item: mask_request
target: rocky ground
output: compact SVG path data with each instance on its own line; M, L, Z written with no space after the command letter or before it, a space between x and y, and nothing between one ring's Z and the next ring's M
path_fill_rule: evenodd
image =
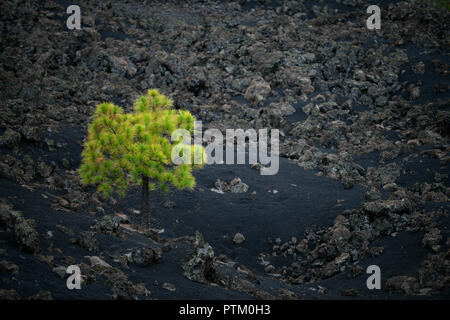
M367 1L363 0L293 1L80 1L82 26L79 31L66 29L68 1L30 1L9 0L0 2L1 31L0 46L0 299L346 299L350 298L387 299L449 298L450 276L448 141L450 132L449 85L450 43L449 12L430 1ZM196 172L197 185L194 190L151 194L153 229L144 233L138 231L140 190L132 190L125 198L105 200L92 188L82 187L76 172L89 120L97 104L109 100L130 111L134 100L153 86L173 98L176 108L188 109L208 128L275 128L280 130L280 172L273 176L261 176L256 165L210 165ZM70 265L79 265L83 274L82 290L67 290L65 269ZM366 28L366 8L373 3L381 5L381 30L371 31ZM381 267L382 290L366 289L366 267L374 264Z

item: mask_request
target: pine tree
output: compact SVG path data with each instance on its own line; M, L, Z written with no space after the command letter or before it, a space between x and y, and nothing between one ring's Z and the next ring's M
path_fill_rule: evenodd
M83 184L94 184L105 197L109 197L115 192L123 196L130 187L137 185L142 186L142 196L141 211L143 228L149 227L149 190L161 189L166 192L171 185L178 189L187 188L192 189L195 185L195 179L192 174L192 168L201 167L206 161L203 147L198 145L183 145L181 140L171 142L172 133L177 129L184 129L193 134L195 118L187 111L173 109L171 100L156 89L151 89L134 103L134 112L126 113L119 107L111 103L103 103L97 106L94 116L88 128L88 135L82 154L82 162L79 172ZM171 156L174 147L178 154L190 157L192 163L194 158L200 159L201 164L189 164L187 160L178 165L173 164Z

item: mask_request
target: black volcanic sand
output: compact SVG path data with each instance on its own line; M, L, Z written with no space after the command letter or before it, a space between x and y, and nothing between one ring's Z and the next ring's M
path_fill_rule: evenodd
M143 3L139 1L112 4L89 1L82 5L82 32L69 32L65 26L67 1L47 1L29 7L16 0L1 4L0 84L0 205L0 298L26 299L39 293L41 300L48 291L53 299L113 299L115 286L143 284L152 295L131 294L125 298L154 299L251 299L271 296L277 299L286 298L286 292L299 299L450 299L449 206L449 72L448 13L426 2L378 1L268 1ZM95 193L95 188L80 186L77 174L88 123L96 104L109 100L130 111L133 100L152 86L173 97L176 108L188 109L207 126L238 128L264 127L281 130L281 154L278 174L266 177L249 165L208 165L194 173L197 186L191 191L152 192L150 198L152 228L162 231L158 236L130 230L139 224L140 188L132 188L123 199L104 200ZM236 288L190 281L181 269L187 255L197 247L191 242L198 231L212 247L216 258L222 255L250 273L247 280L266 295L248 289L242 281ZM59 266L90 264L88 256L97 256L113 267L99 272L79 290L68 290L64 279L52 270ZM15 226L8 225L4 199L26 219L33 219L39 240L39 252L27 253L20 247ZM125 214L130 221L112 235L94 231L99 251L91 251L74 241L102 219ZM144 268L129 260L127 267L118 261L131 251L147 247L163 248L161 259ZM366 7L372 3L382 6L382 30L376 33L365 30ZM246 193L213 192L217 178L227 182L239 177L249 187ZM382 290L366 289L366 267L376 264L381 268ZM254 82L271 87L271 93L255 104L245 92ZM398 204L398 200L409 208L378 213L363 211L365 203ZM292 239L309 239L306 251L300 254L293 243L290 247L298 256L274 248ZM337 244L330 238L345 215L350 238ZM273 103L288 101L296 113L281 116L272 109ZM326 266L332 265L343 252L353 255L330 276L325 273ZM113 269L124 274L108 282L103 273ZM411 278L397 281L395 290L386 287L387 280L400 276ZM303 274L288 277L299 262L306 263L299 272ZM411 97L410 84L420 88L420 97ZM232 241L237 232L246 237L240 245ZM414 71L420 61L426 66L423 75ZM349 276L351 267L360 266L360 274ZM381 201L369 198L375 189ZM380 254L371 253L370 249L383 248ZM267 263L277 270L273 273L266 270ZM320 106L308 111L310 103ZM316 251L323 244L325 253Z

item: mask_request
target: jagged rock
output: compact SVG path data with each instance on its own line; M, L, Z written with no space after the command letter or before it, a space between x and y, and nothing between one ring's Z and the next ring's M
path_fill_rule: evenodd
M415 74L422 75L425 73L425 64L421 61L419 62L412 67L412 69Z
M419 283L417 279L413 277L405 276L397 276L395 277L389 278L386 282L386 286L385 284L386 289L390 290L401 291L408 295L412 295L419 290Z
M233 242L236 244L240 244L244 242L245 240L245 238L243 234L241 233L236 233L233 239Z
M29 140L35 142L40 142L42 138L42 129L38 127L32 126L25 126L21 128L21 133L26 140Z
M342 265L347 262L347 261L350 257L350 254L346 252L343 253L338 257L334 260L334 263L339 266Z
M136 300L138 299L137 295L141 292L141 290L137 290L133 283L129 281L125 274L122 271L111 269L115 271L104 273L108 279L106 283L111 287L113 297L118 300Z
M193 68L195 69L191 71L189 76L187 80L186 79L186 84L189 90L195 94L199 94L201 90L205 88L207 83L207 79L205 74L203 70L199 68Z
M381 198L381 194L378 189L377 189L373 187L370 190L365 193L365 199L368 200L380 200Z
M95 231L107 234L116 234L119 229L120 224L123 219L118 216L104 215L100 220L96 222L97 223L90 228Z
M295 292L285 289L281 289L280 292L279 299L284 300L298 300L298 296L295 293Z
M435 291L444 290L450 288L450 262L450 248L446 252L442 252L437 254L430 255L422 264L419 270L419 281L422 287L427 288L431 288Z
M219 178L215 183L215 188L220 191L223 192L240 193L244 193L248 191L248 185L242 182L240 178L236 178L232 180L229 183L222 181Z
M18 265L8 261L3 260L1 261L0 262L0 270L3 270L8 272L12 274L13 275L19 275L19 269Z
M194 250L185 260L182 265L183 270L184 270L183 274L190 280L202 283L212 282L216 279L214 264L215 257L213 248L207 243L200 243Z
M325 279L330 277L338 273L339 272L339 268L338 267L335 263L332 262L327 264L321 269L321 277Z
M426 201L441 202L448 202L448 198L443 192L437 191L430 191L422 195L422 200Z
M423 247L427 247L432 248L437 245L441 242L443 238L439 229L437 228L432 228L432 229L425 233L422 243Z
M97 256L86 256L86 258L88 258L90 262L92 267L99 266L106 268L111 268L111 265L104 261L104 260Z
M348 267L349 273L347 275L348 278L354 278L362 273L365 270L359 265L351 265Z
M437 124L439 128L441 134L447 137L449 137L450 135L450 112L445 110L441 110L443 111L438 111L436 118Z
M62 206L63 207L64 211L68 211L65 209L76 211L83 207L88 203L89 203L89 198L90 198L88 193L80 191L81 190L74 190L70 189L69 192L62 197L57 202L52 204L52 207L58 210L60 210Z
M145 247L147 248L134 249L131 253L130 258L131 262L135 263L137 265L142 267L146 267L160 260L162 256L162 250L159 248L155 248Z
M92 252L96 252L100 251L99 244L98 240L95 237L95 232L89 231L85 231L80 233L78 237L74 240L74 242L79 244L81 247L85 248L89 251Z
M419 98L421 94L421 91L419 87L411 86L408 90L410 94L410 98L414 100Z
M378 256L384 252L384 247L380 246L375 246L371 248L370 249L370 253L373 257Z
M301 240L299 244L296 247L296 251L299 253L306 253L308 250L308 240L306 239L302 239L304 240Z
M287 103L279 102L281 103L271 103L269 106L269 108L271 108L273 113L279 116L289 116L295 113L297 111L296 110L291 104Z
M102 263L98 264L94 263L92 267L82 262L79 266L85 281L97 281L101 277L106 277L106 283L111 289L113 299L122 300L137 300L141 294L145 299L150 295L150 291L148 291L142 283L135 285L130 281L125 273L119 269Z
M224 257L224 258L216 260L215 267L215 271L216 281L214 282L232 290L236 290L247 294L253 296L258 299L273 300L274 296L268 292L258 287L259 282L255 275L251 273L248 269Z
M173 201L168 200L164 202L163 206L166 208L172 209L176 207L176 203Z
M72 238L76 235L75 234L72 229L69 228L61 225L56 225L56 229L57 227L62 232Z
M46 291L40 290L36 295L32 296L29 297L28 300L53 300L53 299L52 295L50 291Z
M341 291L341 295L344 296L348 296L355 297L359 296L359 291L353 288L349 289L348 289Z
M3 199L1 199L0 204L0 221L8 227L8 228L13 229L17 218L21 217L21 213L13 210L13 206L8 202Z
M262 101L269 95L271 91L271 87L270 84L261 79L256 79L258 80L253 80L250 85L246 90L244 94L245 98L249 101L256 105L257 104Z
M13 289L9 290L4 289L0 289L0 300L19 300L20 298L20 297L16 290Z
M111 73L116 73L120 75L121 76L125 76L129 78L133 77L136 73L137 71L137 67L127 58L121 57L112 56L108 57L110 65L109 65Z
M135 289L137 294L146 297L150 297L151 295L151 291L147 289L144 283L140 283L136 285L135 284L134 289Z
M20 247L23 251L31 253L35 253L40 250L39 241L39 236L35 228L35 221L31 219L26 219L19 217L16 221L14 227L14 231L16 240Z
M266 273L271 273L273 274L277 272L276 268L273 265L269 265L264 269Z
M36 224L34 220L30 219L26 219L22 217L21 213L16 211L12 210L12 205L6 202L2 201L0 203L0 221L5 224L8 228L14 232L15 237L16 241L22 251L30 253L35 253L40 250L39 243L39 235L36 230Z
M342 241L346 241L350 238L352 234L351 233L345 226L341 225L337 225L332 231L331 237L331 241L335 243Z
M38 172L42 177L47 178L51 175L53 170L52 166L47 165L45 162L41 161L41 163L40 161L37 167L38 171Z
M166 282L165 283L164 282L162 286L164 289L174 292L172 291L176 291L176 289L175 285L174 285L170 283Z
M21 134L9 128L0 136L0 147L4 147L8 146L11 147L16 145L20 142L21 138Z
M300 91L300 94L309 94L313 93L315 89L314 88L311 83L311 79L307 77L302 77L300 78L299 79L300 83L299 87Z
M271 74L277 70L282 63L283 54L280 51L271 49L270 52L258 46L253 46L250 51L250 53L253 63L255 64L256 70L260 71L263 75L267 75Z
M362 208L363 212L373 215L377 216L391 213L396 214L406 214L410 213L412 209L412 204L405 200L378 200L375 201L363 203Z
M56 273L61 279L64 279L65 275L66 277L66 272L67 268L63 266L58 266L52 269L52 271Z

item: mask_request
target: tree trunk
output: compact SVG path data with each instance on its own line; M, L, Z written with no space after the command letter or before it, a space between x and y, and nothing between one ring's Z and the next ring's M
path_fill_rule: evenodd
M149 187L148 189L149 182L149 178L143 174L142 179L142 196L141 211L142 225L144 229L148 229L150 227L149 216Z

